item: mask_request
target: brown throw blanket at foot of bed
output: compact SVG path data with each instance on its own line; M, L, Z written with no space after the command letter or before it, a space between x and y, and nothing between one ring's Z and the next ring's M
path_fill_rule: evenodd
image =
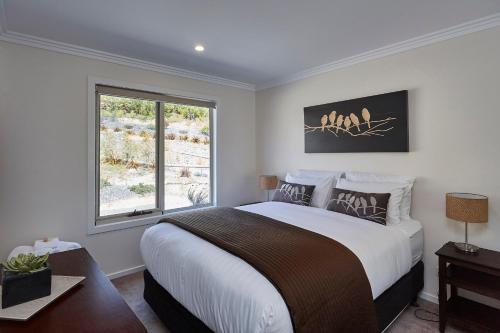
M232 208L214 208L200 211L174 214L159 222L171 223L200 237L244 260L251 265L271 282L281 294L289 310L295 333L315 332L332 333L336 332L365 333L377 332L377 322L371 288L365 272L359 260L348 248L336 241L316 233L263 216Z

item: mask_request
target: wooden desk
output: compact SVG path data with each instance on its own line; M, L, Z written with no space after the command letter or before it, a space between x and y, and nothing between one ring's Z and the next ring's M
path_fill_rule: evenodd
M112 283L99 268L97 264L85 249L79 249L50 255L49 260L54 274L59 275L85 276L86 278L81 284L58 299L25 322L17 322L0 320L0 333L33 332L40 333L44 332L59 333L67 332L96 333L104 332L109 333L115 332L146 333L146 329L128 306Z
M435 253L439 256L439 304L440 332L444 332L447 322L469 332L500 332L500 310L485 305L462 297L457 295L457 288L468 290L485 296L500 300L500 252L484 249L480 249L477 254L466 254L458 251L451 241ZM451 294L448 300L447 284L450 284Z

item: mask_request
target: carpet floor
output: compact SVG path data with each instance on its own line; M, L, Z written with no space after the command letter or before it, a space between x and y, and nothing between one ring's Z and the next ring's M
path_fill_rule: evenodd
M142 295L144 287L142 272L111 280L122 296L150 333L170 333L164 325L157 317L150 307L144 300ZM434 333L439 332L438 327L438 323L419 319L415 315L415 309L422 309L437 313L437 305L423 300L419 300L419 308L412 306L408 307L400 317L392 324L390 328L385 331L387 333ZM426 313L422 310L418 310L420 317L436 320L437 316ZM447 326L446 333L461 333L463 332Z

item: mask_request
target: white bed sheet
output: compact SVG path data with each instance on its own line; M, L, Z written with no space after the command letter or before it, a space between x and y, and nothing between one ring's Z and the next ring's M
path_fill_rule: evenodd
M287 333L293 330L288 310L281 296L272 284L251 266L241 259L190 233L171 224L166 223L156 225L146 230L141 240L141 251L146 267L152 275L174 298L215 332L244 332ZM394 226L386 226L318 208L294 205L278 202L267 202L238 208L260 214L325 235L338 241L349 248L360 260L367 274L371 286L374 299L410 270L412 261L410 238L405 228Z

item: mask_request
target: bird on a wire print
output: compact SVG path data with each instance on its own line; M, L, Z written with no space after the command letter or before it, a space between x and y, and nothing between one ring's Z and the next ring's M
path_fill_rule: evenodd
M331 133L337 136L340 134L347 134L354 137L361 136L383 136L394 128L394 127L389 124L397 118L389 117L381 120L373 119L368 108L364 107L361 110L361 118L363 122L360 121L360 117L353 112L346 115L344 115L336 111L332 111L328 114L323 114L320 119L320 126L314 126L305 124L305 134L312 133L319 129L320 129L322 133ZM355 126L356 130L352 130Z

